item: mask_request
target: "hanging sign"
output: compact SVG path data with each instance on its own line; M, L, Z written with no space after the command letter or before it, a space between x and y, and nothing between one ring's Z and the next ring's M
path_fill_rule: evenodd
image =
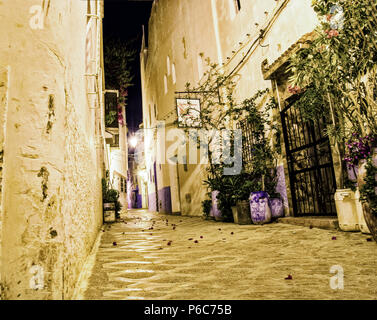
M177 98L176 101L177 107L178 123L179 127L201 127L201 123L200 114L201 112L200 99L195 99Z

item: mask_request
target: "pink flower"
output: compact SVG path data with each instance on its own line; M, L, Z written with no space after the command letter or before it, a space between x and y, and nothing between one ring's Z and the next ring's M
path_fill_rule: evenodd
M301 88L297 86L291 87L293 86L289 86L288 89L289 92L293 94L297 94L301 92Z
M334 29L333 29L329 31L327 30L324 32L328 34L327 38L330 38L339 36L339 34L338 30Z

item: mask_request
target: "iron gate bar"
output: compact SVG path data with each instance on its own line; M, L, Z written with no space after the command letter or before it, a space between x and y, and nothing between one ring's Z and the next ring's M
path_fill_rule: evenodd
M323 135L326 119L318 119L315 121L304 121L301 112L293 105L300 97L296 95L288 103L281 113L281 117L285 144L294 214L295 216L316 215L336 215L334 196L336 189L335 175L333 165L330 143L328 137Z

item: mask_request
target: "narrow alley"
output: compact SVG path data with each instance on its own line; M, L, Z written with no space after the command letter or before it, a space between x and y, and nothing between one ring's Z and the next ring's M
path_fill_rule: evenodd
M368 236L360 233L344 233L333 230L314 229L277 223L262 226L250 225L243 226L204 220L199 217L186 217L156 214L141 210L132 210L123 216L123 222L105 226L96 255L92 253L93 265L86 266L87 274L81 281L81 293L75 298L89 300L95 299L116 300L120 299L173 300L207 300L226 299L235 300L268 299L375 299L377 295L377 279L375 271L377 266L377 254L374 249L375 243L367 241ZM329 272L333 265L341 266L344 271L344 290L333 290L330 286L330 279L335 275Z

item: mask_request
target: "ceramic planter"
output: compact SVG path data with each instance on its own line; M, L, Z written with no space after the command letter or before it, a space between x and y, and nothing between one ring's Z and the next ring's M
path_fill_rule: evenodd
M370 234L370 231L368 227L364 217L364 213L362 205L362 203L360 200L360 193L358 188L355 194L356 209L358 221L360 231L363 233L368 234Z
M218 191L214 191L211 193L212 203L212 214L215 220L218 221L223 221L222 213L221 212L218 207L218 201L217 196L218 196L220 192Z
M364 218L367 226L372 236L377 243L377 216L374 215L371 210L368 202L362 204ZM366 161L363 161L359 163L359 170L358 177L357 181L360 189L365 183L364 179L366 175ZM377 149L374 149L373 156L373 162L376 167L377 165Z
M271 218L272 218L270 207L268 201L269 198L267 193L265 192L252 192L249 199L250 201L250 210L252 222L255 224L265 224L271 222Z
M251 216L250 211L250 206L249 201L238 201L236 206L232 207L233 217L235 223L241 225L245 225L252 224Z
M231 207L233 216L234 223L238 224L238 216L237 207L235 206L233 206Z
M339 226L342 231L359 231L359 221L357 213L355 193L350 189L338 189L334 195L338 219Z
M279 218L284 217L284 207L282 199L278 198L269 198L269 200L268 200L271 211L272 218L275 219Z

